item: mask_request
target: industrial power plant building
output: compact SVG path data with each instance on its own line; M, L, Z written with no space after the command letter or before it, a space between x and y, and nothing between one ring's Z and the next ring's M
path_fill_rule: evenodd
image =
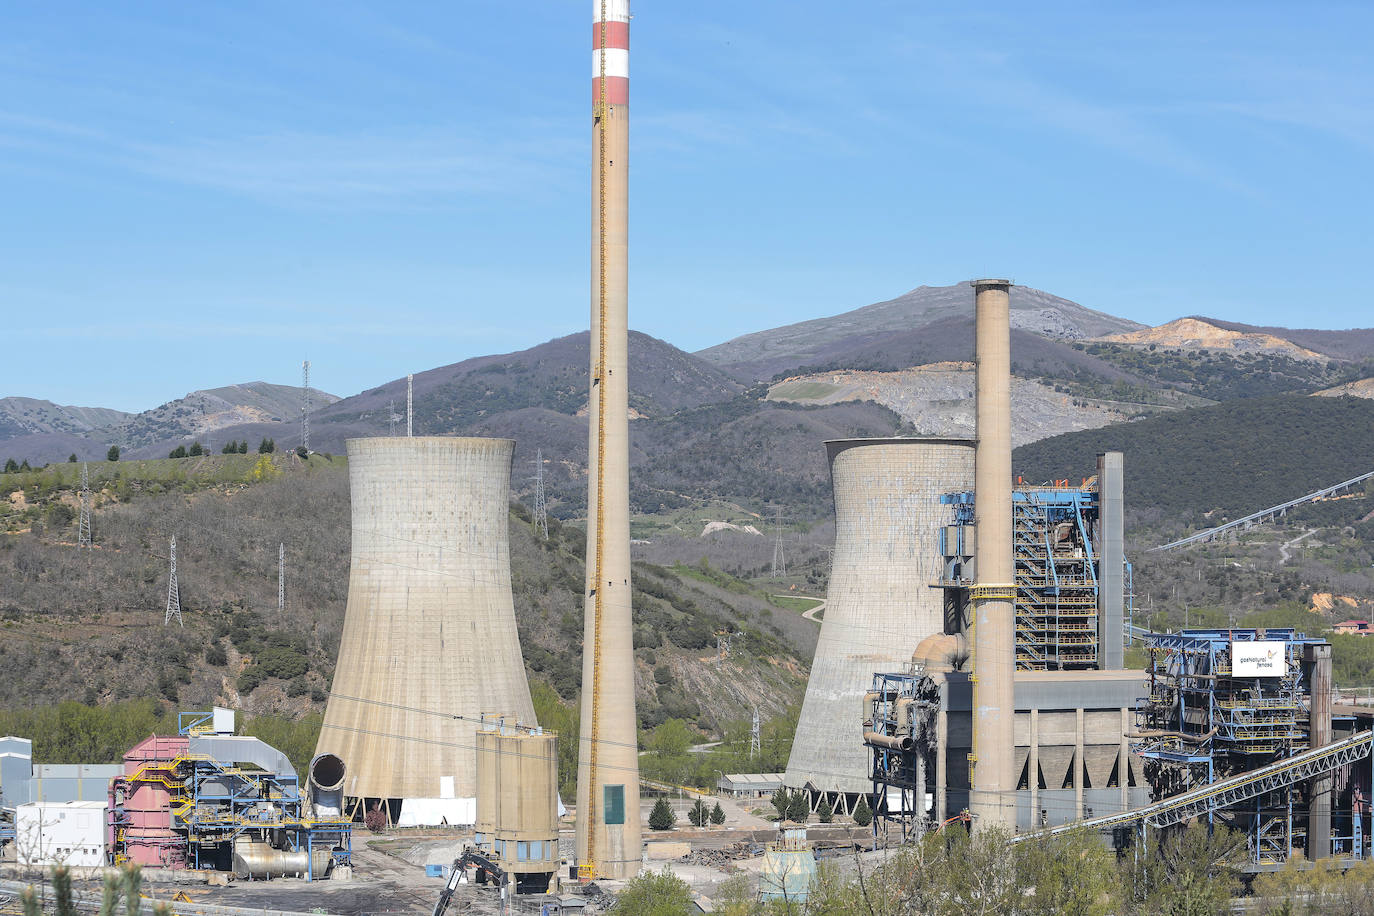
M828 443L836 510L836 545L826 613L785 782L808 793L812 804L844 812L869 793L883 814L939 822L967 809L1024 830L1129 808L1149 801L1148 785L1130 739L1143 672L1121 670L1129 572L1123 554L1122 455L1103 454L1095 479L1036 487L1015 484L1011 476L1005 280L974 283L978 303L979 439L848 440ZM995 723L1001 737L976 741L975 723ZM981 506L975 476L990 494L1004 497Z

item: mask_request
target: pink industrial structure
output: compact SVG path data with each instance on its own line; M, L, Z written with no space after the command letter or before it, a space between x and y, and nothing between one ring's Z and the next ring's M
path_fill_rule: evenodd
M135 745L123 756L124 776L111 782L109 793L109 811L122 813L112 818L108 827L107 848L114 849L121 842L128 861L140 865L183 868L187 862L187 842L172 829L171 803L174 785L179 781L175 769L177 760L188 755L189 739L187 735L165 736L152 735Z

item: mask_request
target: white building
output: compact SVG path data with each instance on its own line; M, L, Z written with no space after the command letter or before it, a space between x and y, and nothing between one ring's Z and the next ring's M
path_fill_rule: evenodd
M16 836L15 845L19 863L25 865L61 865L89 867L106 865L105 826L107 803L103 801L69 801L65 802L34 802L17 806L15 820Z

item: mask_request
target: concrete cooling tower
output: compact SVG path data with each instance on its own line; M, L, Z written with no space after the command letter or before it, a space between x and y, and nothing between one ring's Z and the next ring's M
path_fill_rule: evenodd
M875 672L903 670L921 640L944 632L943 592L930 586L941 576L939 529L949 521L950 508L940 502L941 495L973 487L974 442L963 439L840 439L827 443L836 514L836 540L823 623L785 777L786 786L808 789L814 807L825 796L836 810L847 813L856 793L871 791L869 752L863 742L863 700Z
M393 824L473 823L475 819L475 737L482 713L505 714L533 726L535 719L521 654L512 600L508 535L509 476L514 443L505 439L419 437L354 439L347 442L352 505L352 541L348 601L337 667L316 754L336 754L347 766L342 789L347 811L381 806Z

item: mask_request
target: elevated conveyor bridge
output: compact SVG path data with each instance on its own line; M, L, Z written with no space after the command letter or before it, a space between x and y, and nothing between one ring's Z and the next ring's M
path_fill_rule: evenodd
M1362 731L1342 740L1280 760L1263 767L1173 796L1147 806L1115 814L1067 823L1048 830L1022 834L1014 838L1012 842L1034 837L1052 836L1079 829L1099 830L1138 825L1161 828L1176 825L1194 817L1234 806L1269 792L1301 782L1369 757L1374 746L1374 731Z
M1329 497L1374 478L1374 472L1369 472L1328 487L1323 488L1292 500L1267 508L1219 526L1202 531L1181 539L1151 548L1151 552L1172 550L1213 540L1220 535L1232 530L1245 528L1283 515L1289 509L1310 502Z

